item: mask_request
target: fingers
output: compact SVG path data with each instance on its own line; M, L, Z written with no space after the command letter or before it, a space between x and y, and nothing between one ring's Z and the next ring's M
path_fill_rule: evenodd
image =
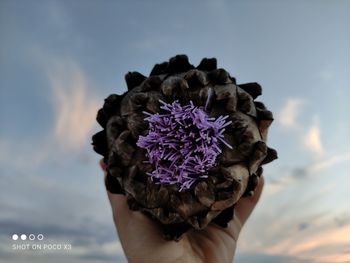
M113 194L107 190L107 195L111 205L113 215L113 219L117 229L121 228L117 226L121 226L127 224L127 221L130 216L130 211L127 204L126 197L123 195L117 194ZM103 160L102 158L99 163L100 166L104 173L105 178L107 174L106 170L107 166Z
M116 194L114 194L110 193L107 189L107 192L108 198L112 207L113 215L114 218L116 218L115 214L116 215L117 214L122 217L129 211L127 204L126 197L122 195ZM107 166L103 160L102 158L99 163L102 170L103 170L104 174L105 178L107 174L106 171Z
M134 238L129 234L136 231L142 235L136 235L140 240L140 236L146 238L152 237L147 241L152 240L152 243L161 244L163 241L157 225L141 213L133 212L129 209L125 195L116 194L106 191L112 208L114 222L117 228L119 237L123 240L129 240ZM255 207L261 195L264 183L264 179L261 175L253 196L242 198L238 201L235 207L235 220L232 220L229 228L236 240L243 225L245 223ZM101 159L100 165L106 176L106 165ZM137 240L132 240L133 242L137 242Z
M107 190L107 194L113 210L115 210L115 208L118 210L122 210L126 208L127 208L127 206L126 197L122 195L117 194L113 194ZM99 163L100 166L104 173L105 178L107 175L107 171L106 173L107 166L103 160L102 158Z
M240 222L242 226L247 220L258 202L260 198L263 188L264 182L264 178L262 175L259 179L259 182L256 188L253 196L249 197L241 198L237 203L235 207L235 210L236 216Z
M99 162L99 164L101 168L104 172L105 174L106 172L107 166L105 162L104 162L102 158Z
M125 227L125 226L129 224L131 218L134 219L138 217L142 218L142 220L145 216L140 213L137 213L133 212L129 209L125 195L111 193L111 192L107 190L107 195L111 205L113 214L113 218L118 230L119 234L122 234L120 233ZM104 172L105 178L107 174L106 171L107 166L102 159L99 164L101 168Z

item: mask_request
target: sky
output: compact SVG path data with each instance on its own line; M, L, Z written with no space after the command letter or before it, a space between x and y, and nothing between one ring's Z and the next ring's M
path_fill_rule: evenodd
M192 64L198 64L203 57L217 57L218 65L229 71L238 83L257 82L263 86L263 95L259 98L274 112L275 120L270 130L268 144L279 151L279 159L265 167L264 174L266 183L261 200L240 236L235 263L265 262L306 263L350 262L350 180L349 105L350 89L350 1L334 0L302 0L188 1L153 1L31 0L0 0L0 262L12 263L27 262L95 263L126 262L112 222L112 217L103 183L103 176L98 166L99 156L91 150L90 137L100 129L95 120L95 114L110 93L123 93L126 89L124 75L129 71L138 71L145 75L149 74L154 64L164 61L177 54L187 54ZM12 240L12 234L43 234L44 242ZM25 249L20 245L51 244L51 249ZM54 244L70 245L72 249L53 249Z

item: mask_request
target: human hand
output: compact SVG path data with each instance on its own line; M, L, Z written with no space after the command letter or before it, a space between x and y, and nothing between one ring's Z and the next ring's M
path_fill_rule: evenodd
M202 263L207 262L228 262L232 263L240 231L252 212L260 197L264 183L264 179L261 175L254 196L241 198L235 206L234 218L228 224L228 228L223 228L214 224L210 224L203 230L190 230L182 235L180 241L167 241L163 239L161 229L157 223L145 215L139 212L131 211L128 206L125 195L113 194L107 191L113 213L113 217L122 247L129 262L133 263L162 262L166 263L181 262L191 263L194 262ZM105 172L106 167L105 163L101 160L100 165Z

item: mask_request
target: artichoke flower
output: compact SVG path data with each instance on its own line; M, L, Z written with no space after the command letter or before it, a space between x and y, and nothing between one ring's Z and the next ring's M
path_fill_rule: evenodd
M94 150L103 156L107 166L106 187L109 192L126 195L130 210L140 211L160 223L163 229L164 238L170 240L178 240L182 234L191 229L203 230L210 222L225 228L233 216L235 203L243 196L253 195L262 171L262 165L270 162L277 158L277 152L266 145L268 129L273 120L273 115L262 102L254 101L262 92L261 86L257 83L236 84L236 80L225 70L217 67L216 58L204 58L196 68L190 64L186 55L177 55L166 62L155 65L148 78L137 72L130 72L124 76L129 90L121 95L113 94L106 98L103 107L97 112L97 121L104 129L92 137Z

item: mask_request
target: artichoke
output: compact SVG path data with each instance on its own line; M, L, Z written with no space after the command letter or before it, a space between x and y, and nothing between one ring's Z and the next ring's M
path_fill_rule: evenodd
M107 166L106 187L109 192L126 195L130 209L142 212L160 223L163 228L164 238L177 241L188 229L202 230L210 223L225 227L232 218L236 202L243 196L253 195L259 177L262 173L262 165L270 162L277 158L277 152L266 145L268 128L274 119L263 103L254 100L263 92L259 83L236 84L236 80L225 70L217 67L216 58L204 58L196 68L190 64L186 55L177 55L166 62L155 65L148 78L137 72L130 72L125 75L128 91L121 95L112 94L106 98L103 107L97 112L97 121L104 129L92 137L94 150L103 156Z

